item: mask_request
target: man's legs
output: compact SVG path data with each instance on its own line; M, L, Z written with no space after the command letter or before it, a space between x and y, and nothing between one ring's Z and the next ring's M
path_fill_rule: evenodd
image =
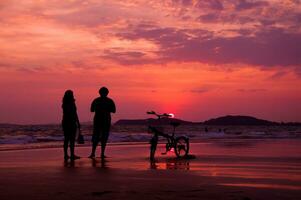
M109 131L105 131L107 132L103 132L101 138L101 158L105 158L105 152L106 144L108 140L109 135Z
M89 157L90 158L95 158L95 154L97 146L99 142L99 137L100 131L98 126L97 128L94 124L92 139L92 151Z
M90 158L95 158L95 154L98 143L98 141L94 141L93 139L92 144L92 151L89 157Z
M150 148L150 159L151 163L153 160L154 162L156 149L157 147L158 139L158 135L156 134L155 133L150 142L151 145Z

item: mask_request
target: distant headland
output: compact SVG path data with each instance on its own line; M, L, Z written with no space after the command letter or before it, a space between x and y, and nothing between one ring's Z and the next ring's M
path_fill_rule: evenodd
M178 122L182 124L183 125L201 125L228 126L232 125L233 126L277 126L281 125L288 126L286 125L295 126L301 126L301 122L282 122L280 123L256 118L251 116L231 115L226 115L228 116L224 116L207 120L202 122L195 122L187 121L175 118L165 118L161 119L161 124L169 124L172 122ZM155 121L157 120L153 118L150 118L146 119L122 119L117 121L114 125L146 125L157 122Z

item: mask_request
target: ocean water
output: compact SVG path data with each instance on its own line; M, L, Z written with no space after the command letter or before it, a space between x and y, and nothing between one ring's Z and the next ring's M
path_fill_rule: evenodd
M179 136L183 135L189 137L191 142L196 142L208 139L266 139L270 138L281 139L301 139L301 127L295 126L214 126L194 125L190 126L184 125L176 128L175 136ZM63 137L63 133L60 125L20 125L0 124L0 150L26 148L36 148L58 146L62 145ZM124 125L112 126L109 141L111 143L122 143L145 142L149 142L152 135L148 130L148 126ZM88 124L82 126L82 133L85 137L86 145L90 144L92 132L92 126ZM172 133L173 129L171 126L162 126L163 130L167 133ZM161 140L165 140L162 137Z

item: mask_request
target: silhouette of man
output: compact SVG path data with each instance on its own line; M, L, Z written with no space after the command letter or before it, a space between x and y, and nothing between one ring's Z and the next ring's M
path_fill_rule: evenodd
M92 146L92 150L91 154L88 158L95 158L95 154L96 148L100 140L101 144L101 158L105 158L105 151L106 145L109 135L111 123L111 113L115 113L116 109L115 104L113 100L107 97L108 93L109 95L109 90L105 87L101 87L99 91L100 97L94 99L91 105L91 112L95 112L93 124Z

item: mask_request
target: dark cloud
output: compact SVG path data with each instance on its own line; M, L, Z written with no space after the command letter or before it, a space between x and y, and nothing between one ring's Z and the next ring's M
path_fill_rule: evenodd
M21 66L23 67L18 67L16 70L20 72L27 73L35 73L46 72L49 70L44 67L38 66L40 67L35 67L29 66L31 67L25 66Z
M212 22L216 22L220 21L220 18L218 14L214 13L210 13L208 14L207 14L199 16L198 20L202 21L203 22L211 23Z
M9 63L3 62L0 61L0 68L9 68L13 66Z
M185 6L189 6L193 5L193 1L191 0L173 0L173 3L180 4Z
M200 21L204 23L217 23L233 24L241 26L242 25L249 24L255 28L270 27L275 27L281 25L287 29L293 32L298 32L300 27L299 24L301 17L300 11L299 11L293 7L289 7L285 9L278 4L272 4L265 1L238 1L234 0L231 4L229 0L226 7L219 11L218 10L206 9L201 10L199 17L195 18L196 21ZM263 27L257 27L261 25ZM227 4L224 2L225 6Z
M275 20L269 19L263 19L259 21L261 22L260 23L264 26L270 26L275 24L277 22Z
M181 60L184 61L197 61L220 64L225 63L242 63L254 65L275 66L279 65L281 66L296 65L301 64L301 34L286 33L282 30L278 29L273 30L258 32L254 37L248 37L240 36L228 38L224 38L220 37L216 38L212 38L209 40L199 40L199 38L187 40L178 48L174 49L171 51L165 50L165 54L168 58Z
M269 3L265 1L255 1L243 0L239 0L235 7L237 11L238 10L243 10L256 8L266 6L270 5L269 4Z
M200 15L196 20L205 23L228 23L230 22L236 24L234 23L243 24L250 23L258 21L259 20L255 18L250 16L240 16L239 13L226 13L222 14L221 12L208 12L210 13Z
M190 90L190 92L195 93L205 93L209 91L208 89L192 89L194 90Z
M216 85L209 84L205 84L201 86L200 87L189 90L191 93L206 93L214 90L217 89Z
M140 39L144 39L152 41L161 47L157 53L160 60L165 62L174 61L186 62L187 61L194 61L215 64L244 63L252 65L269 66L295 66L301 64L301 35L296 33L288 33L281 29L271 29L259 31L253 36L248 36L241 35L234 37L215 37L209 32L205 30L179 30L171 28L164 28L154 27L151 29L142 29L138 28L130 33L119 34L120 37L133 40Z
M277 72L273 74L273 75L268 78L268 79L272 79L273 80L278 79L284 76L289 72L285 71L277 71Z
M301 78L301 66L297 66L299 67L295 67L294 71L298 78Z
M116 61L121 64L126 65L145 64L149 63L153 63L153 60L146 58L145 57L145 53L136 51L123 51L114 49L112 50L105 50L103 54L101 57L112 60Z
M219 0L209 0L205 1L203 0L199 0L196 5L197 7L202 9L206 8L210 8L214 10L223 10L224 8L223 3Z
M237 91L245 93L250 93L261 92L265 92L268 90L264 89L238 89Z
M183 6L194 6L201 9L207 9L220 10L224 9L223 3L219 0L200 0L196 1L190 0L173 0L173 3L182 5Z

